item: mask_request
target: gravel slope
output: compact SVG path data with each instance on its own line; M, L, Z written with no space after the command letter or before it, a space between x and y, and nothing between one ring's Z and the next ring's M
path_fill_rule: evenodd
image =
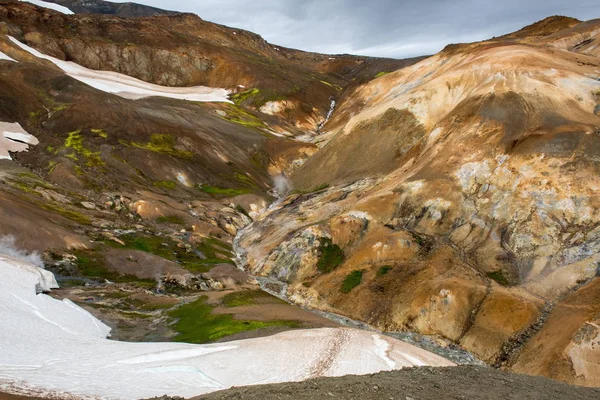
M600 389L596 389L572 386L545 378L512 374L485 367L461 366L446 368L414 368L365 376L347 376L339 378L323 378L302 382L240 388L236 388L199 397L192 400L240 399L249 400L292 399L296 400L329 398L348 399L432 400L447 399L466 399L470 400L523 399L542 400L561 399L579 400L600 398Z

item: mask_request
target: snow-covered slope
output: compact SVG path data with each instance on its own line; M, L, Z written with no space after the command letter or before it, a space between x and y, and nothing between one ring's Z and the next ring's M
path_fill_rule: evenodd
M81 397L112 399L135 399L167 394L189 397L233 386L302 380L310 377L352 374L364 374L416 365L448 366L453 364L445 359L400 341L371 332L348 329L325 329L290 331L269 337L208 345L193 345L177 343L124 343L106 339L110 328L68 300L60 301L43 294L36 295L36 291L46 291L57 286L51 274L34 266L7 256L0 256L0 319L2 326L0 333L0 390L39 395L67 393Z
M0 60L2 60L16 62L16 61L4 53L2 52L0 52Z
M72 62L65 61L46 55L14 38L9 36L10 40L22 49L38 58L50 61L71 77L99 90L130 99L138 99L155 96L172 98L183 100L205 102L232 102L228 99L229 91L225 89L200 86L190 87L169 87L152 84L117 72L92 70Z
M11 160L12 159L9 152L15 152L28 151L30 145L36 145L39 143L38 139L24 130L19 123L0 122L0 160L5 159Z
M54 10L64 14L74 14L71 10L66 7L56 4L40 0L21 0L19 1L24 1L28 3L34 4L40 7L42 7Z

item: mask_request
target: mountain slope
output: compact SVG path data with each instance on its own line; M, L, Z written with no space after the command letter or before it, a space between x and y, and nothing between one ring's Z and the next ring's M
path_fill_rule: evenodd
M420 60L394 60L349 56L331 56L288 49L270 44L256 34L207 22L192 14L161 15L150 18L119 18L107 15L64 15L24 3L5 6L1 19L7 24L3 31L48 55L74 62L92 69L120 72L153 83L170 86L189 86L198 85L227 88L240 93L235 99L238 104L273 115L278 119L283 133L297 133L297 129L316 130L330 108L331 98L336 98L341 90L355 81L361 82L374 78L379 72L390 71Z
M240 241L252 273L285 283L281 290L293 301L312 307L341 313L388 331L417 331L457 343L493 365L591 386L600 386L598 379L598 253L600 244L597 196L600 131L600 63L592 47L572 46L580 39L589 44L599 40L599 21L576 24L575 20L551 18L512 35L479 43L453 45L431 58L375 80L347 94L329 123L320 150L293 173L292 180L299 190L265 218L244 232ZM344 285L355 279L349 294Z

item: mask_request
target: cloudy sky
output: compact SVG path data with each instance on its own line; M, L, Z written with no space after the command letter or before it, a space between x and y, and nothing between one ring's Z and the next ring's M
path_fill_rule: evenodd
M449 43L469 42L488 38L517 30L524 26L551 15L567 15L583 20L600 18L599 0L136 0L131 1L177 11L194 12L206 20L234 27L246 29L259 34L271 43L299 49L333 54L346 53L401 58L435 53Z

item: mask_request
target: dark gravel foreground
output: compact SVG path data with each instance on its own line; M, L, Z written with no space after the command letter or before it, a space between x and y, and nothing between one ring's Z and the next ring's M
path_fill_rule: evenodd
M459 367L436 368L425 367L407 369L364 376L348 376L337 378L323 378L302 382L235 388L198 397L192 400L241 399L247 400L304 399L341 399L428 400L454 399L477 400L496 400L501 399L536 400L540 399L573 400L586 399L600 400L600 389L596 389L573 386L545 378L506 373L488 367L458 366Z
M600 400L600 389L573 386L546 378L507 373L489 367L471 366L458 366L441 368L422 367L362 376L348 376L336 378L320 378L303 382L253 386L234 388L197 397L189 400L225 400L232 399L257 400L283 400L287 399L310 400L316 399L381 400L585 400ZM0 400L43 400L35 398L7 395L0 392ZM184 400L183 398L163 396L152 400Z

